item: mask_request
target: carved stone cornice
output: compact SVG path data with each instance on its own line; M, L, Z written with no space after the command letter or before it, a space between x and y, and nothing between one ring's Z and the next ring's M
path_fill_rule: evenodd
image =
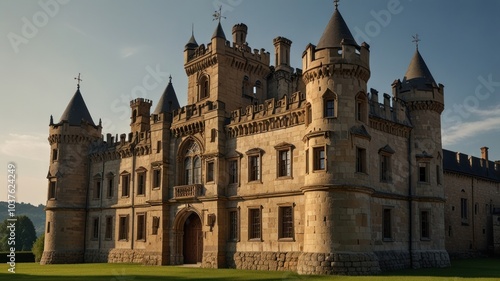
M440 114L442 113L444 109L444 105L442 103L435 101L427 100L429 101L413 101L407 102L407 105L410 111L417 110L429 110L434 111Z
M336 76L345 77L343 76L354 77L366 81L370 78L370 71L366 68L362 66L353 64L328 64L326 65L321 65L317 67L308 70L302 75L303 80L306 84L311 82L317 79L321 79Z

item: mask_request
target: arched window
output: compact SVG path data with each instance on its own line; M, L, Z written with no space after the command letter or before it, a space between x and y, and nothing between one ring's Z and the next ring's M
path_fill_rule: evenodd
M335 93L328 89L324 94L323 97L324 118L336 118L337 116L337 97Z
M197 184L201 184L201 160L200 156L201 152L199 147L197 143L192 141L187 147L184 154L183 184L188 185Z
M136 122L137 114L137 110L134 110L132 116L132 123L135 123Z
M209 97L210 94L209 77L205 75L201 77L199 81L199 100L201 100Z
M355 107L356 120L365 123L367 123L368 119L368 100L366 94L365 94L361 92L356 97L356 109Z

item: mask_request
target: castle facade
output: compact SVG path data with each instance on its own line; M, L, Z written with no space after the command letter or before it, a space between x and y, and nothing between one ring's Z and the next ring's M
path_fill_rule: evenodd
M47 194L45 248L41 263L136 262L151 265L201 264L202 267L297 271L302 274L371 274L386 270L414 267L444 267L450 264L447 247L466 253L494 246L494 206L500 206L499 182L500 178L499 163L481 159L489 173L486 177L477 174L483 166L467 174L461 168L476 165L459 155L441 148L441 114L444 108L444 86L436 83L419 51L415 52L405 76L392 84L392 95L382 95L367 86L370 75L370 45L355 41L339 10L335 10L317 45L309 44L302 55L302 70L290 66L291 40L280 36L274 39L274 66L270 54L263 49L251 49L246 40L248 27L239 23L232 28L232 40L228 40L220 22L208 44L198 44L193 35L185 46L184 66L188 79L188 105L181 108L171 80L152 112L153 101L139 98L131 102L130 132L119 136L103 135L101 124L95 124L78 89L57 124L51 119L49 133L51 152ZM478 189L484 198L476 207L482 218L474 221L474 243L463 235L464 216L457 218L464 198L468 223L472 224ZM448 196L449 178L463 185L463 190ZM455 158L454 167L446 159Z

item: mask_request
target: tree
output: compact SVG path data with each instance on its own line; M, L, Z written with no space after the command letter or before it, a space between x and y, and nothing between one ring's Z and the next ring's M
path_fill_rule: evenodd
M35 257L35 262L40 262L44 249L44 234L42 234L42 235L38 237L34 244L33 243L32 251Z
M6 251L15 246L16 251L30 251L36 238L36 232L32 221L25 215L13 217L13 219L17 219L17 221L12 221L4 220L0 227L0 250ZM16 226L14 231L12 236L11 235L12 227L8 227L12 225ZM8 240L12 237L16 240ZM12 241L16 241L14 245Z

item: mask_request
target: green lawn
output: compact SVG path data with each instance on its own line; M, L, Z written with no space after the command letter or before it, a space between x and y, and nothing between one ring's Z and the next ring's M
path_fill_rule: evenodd
M68 280L85 281L89 280L96 281L134 281L149 280L153 281L160 280L204 280L219 281L262 280L266 281L277 280L336 280L340 281L371 280L379 281L414 280L467 280L500 280L500 259L478 259L470 260L452 261L452 268L436 269L406 270L386 273L376 276L353 277L335 276L300 276L294 273L288 272L249 271L229 269L220 269L216 270L184 267L166 266L159 267L145 266L134 264L89 264L67 265L47 265L43 266L32 263L20 263L16 265L16 274L8 273L8 265L4 264L3 269L0 275L0 280L21 280L64 281Z

